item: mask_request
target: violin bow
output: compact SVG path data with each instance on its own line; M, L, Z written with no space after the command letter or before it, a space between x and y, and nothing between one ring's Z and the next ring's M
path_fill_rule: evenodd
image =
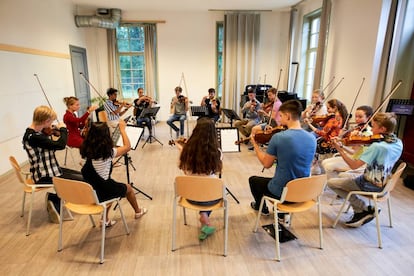
M357 93L355 97L352 105L348 115L343 125L344 126L346 126L348 122L352 115L353 114L351 114L354 108L356 101L359 96L360 93L365 80L365 77L363 77L362 82Z
M105 99L98 91L89 81L87 78L86 80L86 78L82 72L79 72L79 73L82 78L89 86L93 88L94 92L103 100L105 100Z
M321 91L323 93L330 85L335 79L335 76L333 76L333 77L328 83Z
M48 104L51 109L54 110L45 92L43 87L37 74L35 72L34 74L35 78L36 78L41 89L43 93L44 97L45 97ZM56 120L59 124L59 119L57 118L56 119Z
M283 69L281 68L279 72L278 82L277 83L276 90L276 94L275 96L277 97L278 90L280 82L281 76ZM273 111L276 103L276 100L274 100L273 106L269 116L270 116L268 124L269 125L271 124Z
M389 93L383 100L381 103L373 113L369 119L361 129L362 132L369 124L375 116L381 109L390 98L398 89L402 83L402 80L399 80Z
M341 78L341 79L337 84L328 95L327 95L322 103L323 105L327 100L333 93L336 89L341 83L344 79L344 77Z

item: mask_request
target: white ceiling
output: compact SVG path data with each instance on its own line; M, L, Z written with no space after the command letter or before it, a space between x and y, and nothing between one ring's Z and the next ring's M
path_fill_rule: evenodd
M117 8L126 11L196 11L219 10L285 10L301 1L302 0L115 0L72 0L73 3L83 8Z

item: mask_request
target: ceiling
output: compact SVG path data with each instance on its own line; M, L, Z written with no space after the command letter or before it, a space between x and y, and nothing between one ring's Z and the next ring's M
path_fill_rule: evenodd
M79 7L92 8L117 8L126 11L196 11L219 10L286 10L302 0L115 0L117 1L109 0L73 0L71 1Z

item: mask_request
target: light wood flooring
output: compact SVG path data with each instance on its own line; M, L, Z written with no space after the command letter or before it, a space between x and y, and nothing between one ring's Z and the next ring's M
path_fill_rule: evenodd
M252 199L248 184L248 177L252 175L273 175L273 169L263 171L255 155L242 144L240 153L225 153L223 178L228 187L240 201L238 205L229 194L229 227L228 256L223 258L223 233L222 212L212 213L212 222L217 228L217 232L203 242L198 241L199 225L197 212L188 212L189 225L184 227L181 212L179 214L177 243L180 247L176 252L171 252L172 205L174 176L181 174L177 167L178 150L168 145L170 129L163 121L156 125L155 136L163 142L163 146L155 142L142 148L143 141L130 155L135 170L130 166L131 179L135 186L152 196L152 201L141 194L137 195L138 203L148 208L148 214L138 220L133 219L133 210L125 199L121 203L131 231L131 235L125 235L118 211L111 211L111 217L119 222L107 231L104 264L99 265L100 227L92 228L87 216L75 215L74 221L64 221L63 251L57 252L58 224L49 223L44 201L44 192L36 193L30 237L25 235L26 217L20 217L22 191L14 175L9 173L0 177L0 202L2 209L0 216L0 275L369 275L411 275L414 267L414 191L407 188L400 182L393 194L393 228L389 228L386 206L382 206L380 217L383 240L383 249L377 248L377 235L374 221L357 229L346 228L343 223L351 214L344 214L335 230L331 226L340 205L329 205L334 195L329 189L324 193L323 200L324 250L318 249L317 212L316 208L308 212L295 215L290 229L299 239L281 244L281 262L274 261L274 241L261 227L257 233L252 232L256 213L249 206ZM126 182L126 170L123 164L114 169L113 178ZM80 169L78 153L72 152L74 158L68 157L67 166ZM269 224L273 220L269 217L262 219L261 224ZM62 165L65 151L60 151L58 156Z

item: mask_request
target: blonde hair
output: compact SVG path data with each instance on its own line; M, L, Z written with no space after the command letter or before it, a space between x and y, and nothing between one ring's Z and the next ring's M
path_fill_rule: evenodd
M313 91L312 94L318 94L319 98L320 96L323 101L325 98L324 92L320 89L317 89Z
M39 106L34 110L33 117L33 123L37 125L43 124L46 121L50 119L52 120L56 120L57 118L56 112L49 107L47 106Z
M387 113L382 112L378 113L374 116L373 121L377 123L379 127L384 127L386 130L385 134L389 134L393 133L397 124L397 118L395 114L393 113Z
M63 102L64 100L64 102L68 108L78 101L80 100L76 97L72 96L69 97L64 97Z

